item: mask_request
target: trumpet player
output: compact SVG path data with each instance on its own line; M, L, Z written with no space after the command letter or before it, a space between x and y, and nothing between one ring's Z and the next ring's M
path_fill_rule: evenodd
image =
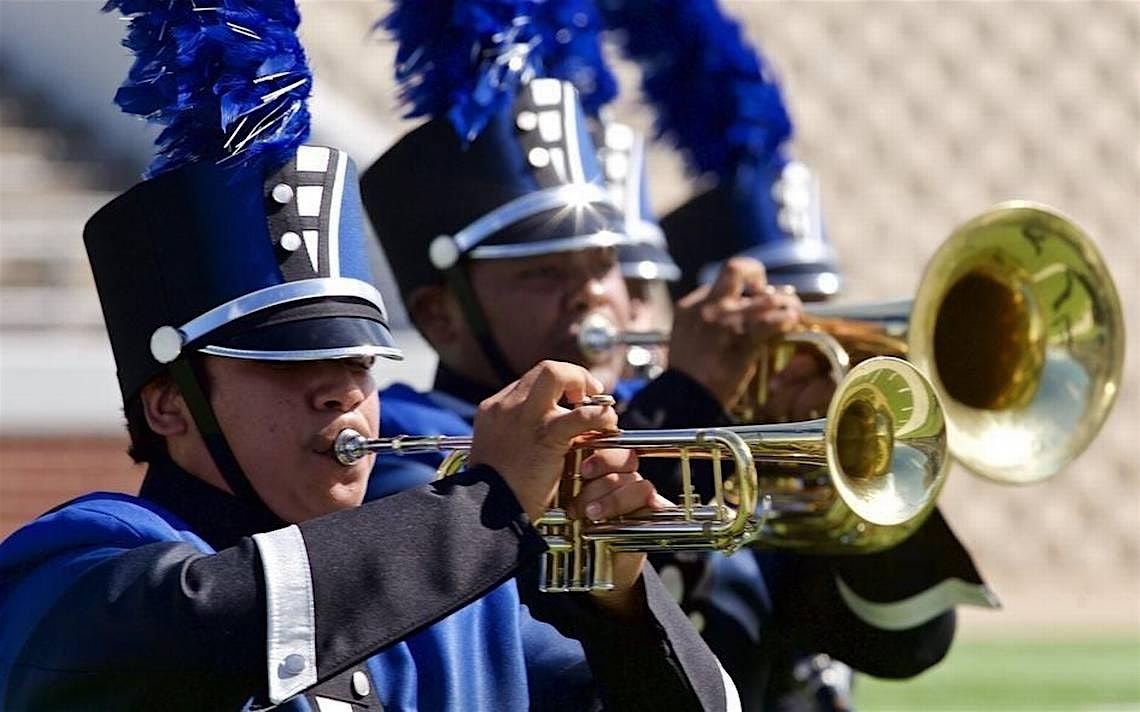
M490 115L474 139L454 125L452 114L436 115L398 141L361 176L362 197L413 322L440 356L433 389L423 394L401 383L383 390L382 435L470 434L483 404L520 373L545 358L585 362L576 338L586 316L600 313L623 329L629 317L629 304L613 247L626 240L620 218L605 194L572 87L549 78L523 83L510 103ZM670 368L640 393L621 423L626 427L659 427L674 423L712 425L731 421L727 411L743 391L755 366L758 345L795 325L801 304L792 292L768 289L763 266L745 259L729 262L713 287L702 288L680 302L673 329ZM934 663L946 648L953 626L951 615L910 636L865 645L838 628L830 632L850 647L842 650L877 660L881 670L911 672ZM758 658L767 654L770 615L784 615L766 607L748 613L759 625L751 634L701 600L708 614L707 639L724 639L722 653L745 652L741 660L729 663L761 700L768 669ZM814 594L812 600L827 605L810 614L823 620L845 605L835 591L833 567L806 567L803 575L789 563L789 578L766 583L754 562L742 579L750 589L778 594L820 587L831 596ZM379 457L368 496L382 499L434 477L438 456ZM625 364L616 350L589 364L592 374L607 391L616 385ZM529 574L520 577L520 593L537 616L545 619L544 598L535 596ZM577 513L593 520L613 513L600 503ZM823 381L813 370L785 387L802 391L802 381ZM815 408L823 407L827 390L820 390ZM700 559L695 566L707 571L707 560ZM801 607L793 615L810 617Z
M672 259L680 268L680 278L670 283L678 301L673 329L684 333L710 316L699 295L719 295L723 303L752 303L766 289L789 287L806 302L827 299L843 288L837 256L825 233L818 188L809 170L786 154L793 128L773 69L747 39L741 27L710 1L607 4L607 26L619 29L623 53L642 67L642 93L655 110L655 132L679 149L690 174L702 177L702 190L660 220ZM704 635L736 681L746 709L819 710L852 708L847 664L876 676L912 676L937 662L952 643L955 603L994 604L964 548L936 512L922 529L895 551L847 559L752 551L729 557L712 555L696 566L679 558L663 577L680 580L684 608L703 624ZM737 342L742 356L703 400L693 389L688 349L732 349L732 337L707 334L698 341L671 338L664 376L644 387L626 407L623 423L673 428L727 421L739 395L750 344ZM825 412L831 385L814 358L800 353L770 381L767 400L754 415L760 423L815 418ZM675 493L667 472L652 472L643 469L665 493ZM677 393L674 407L663 407L665 384ZM705 411L698 403L716 404Z
M615 561L615 590L604 596L550 598L543 605L557 632L523 607L511 578L546 547L531 523L551 494L575 436L616 426L613 409L593 404L567 410L559 402L583 402L603 385L580 366L540 363L488 400L476 418L471 468L452 480L362 505L373 463L344 467L329 455L340 430L376 434L379 415L372 361L400 358L379 293L369 284L354 167L342 150L305 144L310 77L295 35L297 12L291 3L226 3L225 8L190 9L164 2L109 4L130 14L136 66L118 100L123 109L168 121L150 177L101 208L88 222L84 237L113 349L135 458L148 467L139 495L96 493L62 505L13 534L0 548L0 708L7 710L119 709L208 710L301 709L472 710L579 709L730 709L735 698L716 661L637 554ZM628 452L598 451L583 464L588 481L573 508L610 516L661 503ZM214 86L223 79L230 90L225 107Z

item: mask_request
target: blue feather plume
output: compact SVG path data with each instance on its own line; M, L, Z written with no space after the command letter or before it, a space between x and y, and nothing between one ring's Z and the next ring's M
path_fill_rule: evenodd
M492 117L512 102L518 87L531 77L549 77L571 81L579 90L585 111L593 113L616 96L616 81L603 60L600 39L602 20L593 0L396 0L394 10L380 23L398 42L396 76L401 86L400 99L408 108L407 117L447 115L459 135L467 141L474 140Z
M123 43L136 56L128 77L116 94L115 101L125 112L139 115L165 126L157 140L158 154L144 175L149 178L202 159L243 165L261 157L284 160L309 136L310 117L306 103L311 90L311 73L296 31L300 20L295 0L212 0L208 4L187 0L108 0L103 11L118 11L132 20Z
M624 54L642 67L642 91L656 109L655 130L658 138L666 138L682 152L690 169L699 174L711 172L728 179L744 164L781 166L787 160L780 147L791 137L792 127L780 90L758 52L745 39L738 24L722 13L715 0L602 0L605 26L619 32Z

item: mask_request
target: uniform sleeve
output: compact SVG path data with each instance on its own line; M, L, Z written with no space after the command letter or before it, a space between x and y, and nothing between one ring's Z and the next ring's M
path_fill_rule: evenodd
M635 395L631 401L623 406L620 421L621 427L631 429L714 427L734 424L733 419L706 388L682 372L670 369L651 381Z
M0 626L0 709L241 709L251 698L275 703L298 693L443 618L511 577L519 565L545 548L505 483L489 468L476 468L449 480L249 539L210 556L186 543L159 542L124 549L112 544L71 549L36 568L20 570L19 581L5 582L1 619L21 624ZM53 590L49 605L38 605L28 592Z
M709 624L704 634L715 652L734 661L732 671L754 688L751 678L766 675L763 662L745 670L738 661L765 660L773 648L772 637L780 637L783 648L828 653L862 671L879 677L911 677L941 660L948 650L955 631L954 606L963 604L996 607L998 601L984 583L969 554L936 510L918 531L899 546L879 554L830 557L774 552L761 556L766 566L732 566L732 578L709 572L710 559L703 557L703 570L686 574L682 596L686 611L698 613ZM703 387L680 372L668 371L649 384L627 405L620 424L627 428L687 428L731 425L732 419ZM644 460L640 470L666 497L675 498L679 490L678 469L671 460ZM708 471L702 463L693 463L694 483L702 497L710 497ZM668 556L655 557L655 566L685 568ZM733 557L750 556L749 552L739 552Z
M792 634L797 645L832 655L864 673L886 678L907 678L918 674L940 661L950 649L956 626L955 606L968 605L994 608L1001 607L995 595L983 581L970 556L936 509L913 535L894 548L880 553L839 557L802 557L793 564L778 605L786 611L788 619L796 622ZM818 614L823 609L832 612L826 619Z
M641 621L618 620L607 615L590 602L586 594L544 594L537 591L537 570L529 566L519 578L520 595L534 617L555 627L562 635L579 641L585 653L603 708L612 711L706 710L710 712L739 709L735 689L713 654L650 568L646 568L643 578L646 607Z

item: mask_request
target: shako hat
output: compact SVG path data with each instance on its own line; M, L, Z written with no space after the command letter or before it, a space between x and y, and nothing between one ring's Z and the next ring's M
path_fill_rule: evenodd
M603 117L595 123L600 163L612 201L621 210L622 232L631 240L618 246L617 258L622 274L626 279L675 281L681 277L680 269L669 254L664 233L659 225L650 203L646 177L646 144L643 136L627 124Z
M565 81L537 77L522 85L510 106L490 116L476 138L467 143L447 116L434 118L401 138L363 174L361 185L365 206L403 295L420 286L443 282L443 272L464 259L501 259L617 245L627 240L621 232L620 214L609 198L574 87Z
M803 164L790 161L786 149L793 130L779 87L762 57L743 37L739 25L723 13L715 0L607 0L603 5L605 26L621 31L623 53L642 67L642 92L656 108L655 131L679 148L692 174L714 178L715 185L660 219L671 254L680 267L683 278L672 286L679 295L712 278L724 260L740 253L764 260L771 282L791 284L807 298L822 298L836 293L841 285L836 256L824 232L817 185Z
M764 262L770 283L792 285L804 299L817 300L835 296L843 286L836 253L825 233L818 182L808 167L802 162L780 160L763 166L742 166L732 177L690 199L660 219L671 253L681 266L683 277L676 287L682 293L714 279L724 261L737 254L752 257Z
M258 3L229 1L201 9L188 2L112 0L105 9L117 9L132 18L125 44L137 57L115 101L126 111L163 123L158 155L144 180L104 206L87 223L84 234L125 401L170 363L192 351L229 357L271 360L331 359L364 356L403 358L393 341L383 300L370 281L355 168L343 150L303 144L310 128L307 101L312 79L295 32L299 19L293 0Z
M429 117L426 123L401 138L362 175L364 204L404 297L417 287L444 282L444 272L467 260L511 258L621 244L628 240L621 232L620 212L610 201L575 86L588 86L586 111L613 96L616 84L602 62L598 36L602 23L596 7L588 0L473 0L465 3L400 1L382 23L398 42L397 71L409 117Z

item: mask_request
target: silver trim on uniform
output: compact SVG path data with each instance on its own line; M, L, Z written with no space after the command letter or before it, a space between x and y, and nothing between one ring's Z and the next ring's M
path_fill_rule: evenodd
M297 210L297 214L301 217L319 217L321 214L321 206L323 198L324 187L320 185L302 185L297 187L295 193Z
M387 322L387 316L382 296L373 285L358 279L339 277L331 277L293 281L271 286L243 295L210 310L182 325L179 330L183 336L183 343L190 343L231 322L258 312L297 301L333 297L342 297L358 299L370 303L378 309L382 320Z
M577 92L569 87L563 85L563 113L565 126L564 130L567 155L567 166L570 176L571 183L578 184L585 180L585 171L582 161L582 155L578 143L579 136L577 123L578 113Z
M925 623L958 605L973 605L986 608L1001 608L1000 601L986 585L969 583L957 578L949 578L915 595L896 601L885 603L871 601L862 597L847 585L840 576L836 576L836 584L841 597L849 609L865 622L879 629L893 631L905 630Z
M547 254L580 250L595 247L610 247L629 243L628 238L623 234L607 230L603 230L592 234L531 242L482 246L471 251L469 255L471 259L504 259L528 257Z
M610 199L605 189L593 183L577 183L563 185L525 194L485 214L455 234L453 238L461 254L466 254L486 239L500 230L521 220L549 210L573 206L584 206L599 203L611 204Z
M626 224L626 231L629 232L635 242L641 244L647 244L667 251L667 240L660 226L653 222L642 218L635 219L627 219Z
M313 145L303 145L298 147L296 154L295 163L296 170L300 172L327 172L331 151L329 147Z
M630 279L647 280L678 281L681 277L681 271L676 265L654 260L640 260L632 262L620 262L620 269L624 278Z
M627 229L639 227L638 223L646 222L641 216L642 199L641 192L644 167L644 141L640 134L634 134L632 142L628 152L629 163L623 185L623 196L624 200L623 213L626 219ZM658 226L657 232L663 243L664 235Z
M379 357L391 360L403 361L404 357L402 350L396 347L368 345L322 349L275 351L251 350L214 346L206 346L197 350L202 353L221 357L253 360L276 361L306 361L329 360L363 357Z
M294 525L272 532L252 535L261 559L266 592L267 636L267 672L269 699L274 704L279 704L316 684L318 679L315 634L315 608L310 565L303 537L298 527Z
M327 243L329 257L328 272L330 277L340 277L339 233L341 213L348 161L348 155L342 150L336 150L336 172L332 188Z

